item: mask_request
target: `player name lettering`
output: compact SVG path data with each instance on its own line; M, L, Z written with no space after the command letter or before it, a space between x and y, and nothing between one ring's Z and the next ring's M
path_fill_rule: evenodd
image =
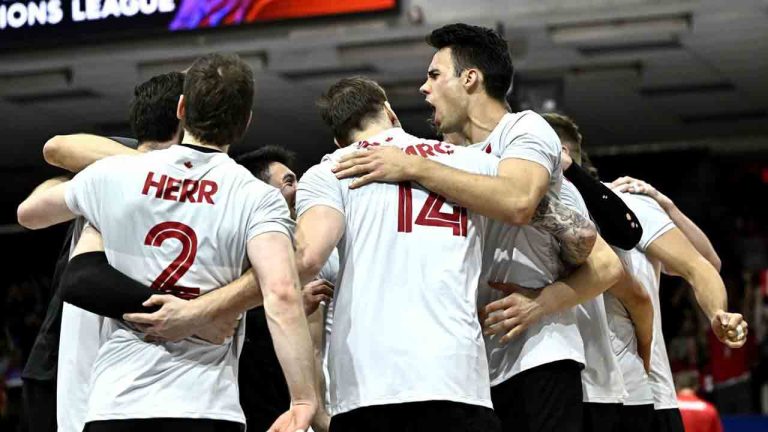
M452 145L439 142L434 144L424 143L408 146L404 148L404 153L411 155L418 155L424 158L437 156L437 154L444 154L449 155L454 153Z
M174 178L167 175L157 175L153 172L149 172L146 178L142 193L144 195L150 196L151 190L155 189L153 194L155 198L173 201L196 203L205 203L214 204L213 196L218 190L218 186L216 182L211 180L201 180L179 179Z
M433 143L422 143L408 146L402 149L406 154L422 156L423 158L434 157L440 154L449 155L454 154L453 145L441 142ZM361 141L356 148L363 149L374 146L380 146L380 143L376 142Z

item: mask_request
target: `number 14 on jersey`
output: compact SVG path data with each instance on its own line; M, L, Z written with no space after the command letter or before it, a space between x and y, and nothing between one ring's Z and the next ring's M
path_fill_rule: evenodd
M408 233L413 231L413 222L419 225L451 228L454 236L467 236L468 217L466 208L455 205L451 205L453 212L443 212L442 207L446 202L445 198L431 191L414 222L413 217L413 209L412 186L410 182L402 182L398 184L399 188L398 199L398 232Z

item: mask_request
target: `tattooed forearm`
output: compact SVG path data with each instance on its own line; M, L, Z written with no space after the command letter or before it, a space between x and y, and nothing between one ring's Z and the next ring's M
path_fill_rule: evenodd
M531 225L553 235L561 243L561 259L566 263L572 265L579 265L585 261L591 252L597 237L597 232L593 223L577 212L569 208L556 199L545 196L541 201L531 221Z

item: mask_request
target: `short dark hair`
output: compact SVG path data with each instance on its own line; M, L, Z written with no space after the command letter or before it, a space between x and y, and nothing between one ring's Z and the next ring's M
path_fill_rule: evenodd
M218 146L231 145L241 140L244 135L248 125L254 97L254 83L252 69L236 55L210 54L197 59L187 71L183 92L185 99L185 110L184 127L190 134L203 143Z
M567 141L573 144L570 149L572 159L577 163L581 165L582 159L582 135L579 130L579 127L570 117L555 113L544 113L542 116L556 132L561 141Z
M269 165L275 162L283 164L294 172L295 153L288 150L283 147L277 146L266 146L256 150L245 153L239 156L234 160L246 168L256 177L266 183L269 183L270 178Z
M171 72L155 76L135 87L133 98L130 104L129 113L130 124L134 134L139 143L152 141L159 142L169 141L178 132L179 122L176 114L179 97L182 93L184 82L184 74L180 72Z
M501 102L506 101L506 96L511 88L514 70L507 42L501 35L492 29L460 23L443 26L433 31L427 37L427 43L438 50L449 47L451 51L455 72L457 76L467 68L476 68L482 72L484 79L484 89L490 97Z
M350 144L352 131L362 128L364 122L379 113L387 100L386 94L382 87L373 80L360 76L341 79L330 87L327 92L320 97L317 103L322 119L331 128L335 138L342 145Z

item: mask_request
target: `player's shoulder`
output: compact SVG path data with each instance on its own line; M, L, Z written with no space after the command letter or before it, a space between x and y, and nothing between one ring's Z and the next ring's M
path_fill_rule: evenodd
M663 211L663 210L656 200L646 195L640 194L634 194L626 192L616 192L619 197L634 211L637 209L650 209Z
M141 164L143 159L143 154L139 155L115 155L106 157L94 162L87 167L86 170L97 171L103 171L111 173L115 173L129 171L135 166Z
M534 111L528 110L506 114L502 119L499 126L502 127L504 132L519 134L531 134L542 138L559 146L559 139L555 131L543 117Z

